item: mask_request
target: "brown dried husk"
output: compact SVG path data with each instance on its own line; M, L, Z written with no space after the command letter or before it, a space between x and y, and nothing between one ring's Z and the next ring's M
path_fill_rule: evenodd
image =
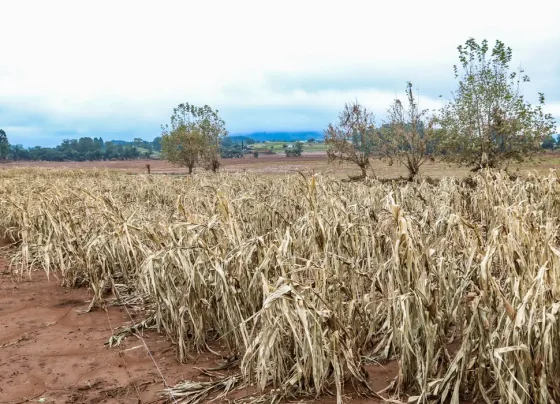
M103 292L114 287L126 291L126 303L144 308L147 319L178 345L179 359L186 362L190 351L205 350L218 341L238 360L238 373L209 383L185 382L163 392L189 403L203 402L212 396L221 398L235 387L253 385L261 393L243 401L274 402L285 398L335 393L340 404L345 383L352 383L358 392L373 396L364 367L370 361L398 360L399 373L384 396L411 402L459 402L463 400L516 403L560 402L560 248L559 243L560 183L557 174L512 179L498 172L483 172L467 181L449 178L436 182L393 183L374 180L347 183L320 175L273 178L246 174L186 177L131 175L105 171L18 169L0 170L0 231L17 246L12 261L13 271L23 277L37 267L58 278L64 286L88 285L93 295L92 306L108 304Z

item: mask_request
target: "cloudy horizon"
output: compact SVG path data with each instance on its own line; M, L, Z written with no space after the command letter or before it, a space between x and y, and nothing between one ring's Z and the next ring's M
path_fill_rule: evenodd
M443 1L403 2L380 5L364 1L286 1L273 4L255 1L157 2L130 1L85 3L53 0L48 2L22 1L1 3L3 38L0 49L0 128L5 130L12 144L54 146L64 139L85 136L127 140L140 137L149 141L160 134L160 126L168 121L174 107L180 103L207 104L219 110L231 134L267 131L320 131L333 121L346 102L357 100L374 111L379 121L395 96L402 96L408 80L419 90L421 104L426 108L437 108L456 86L452 66L458 62L457 47L471 37L488 40L492 46L497 38L513 49L514 61L512 67L522 66L532 81L523 87L527 100L536 102L538 92L544 92L547 104L544 110L560 120L560 2L535 0L523 8L501 0L492 2L472 1L462 7Z

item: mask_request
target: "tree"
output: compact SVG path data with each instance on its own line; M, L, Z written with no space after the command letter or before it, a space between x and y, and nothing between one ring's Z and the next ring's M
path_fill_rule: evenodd
M404 106L400 99L396 99L390 107L388 111L388 122L382 127L381 134L380 148L382 156L388 159L392 165L393 160L397 160L407 168L409 176L411 182L418 174L422 165L433 157L434 130L432 121L427 119L428 110L421 110L414 96L412 89L412 85L409 81L406 88L406 94L408 106Z
M182 166L188 167L191 174L195 165L200 161L206 169L216 172L220 165L219 159L220 155L220 141L228 134L225 128L225 123L218 115L218 110L214 111L207 105L199 107L185 103L175 108L171 120L171 126L162 126L161 144L163 157L173 163Z
M9 154L10 150L10 144L9 144L7 136L4 130L0 129L0 161L5 160L6 160Z
M241 144L228 141L221 142L220 155L221 158L244 158L243 151L243 141L241 141Z
M203 137L200 130L194 127L189 128L185 124L170 132L162 134L162 154L164 158L174 164L189 168L189 174L192 174L194 166L198 163L204 144Z
M88 137L83 137L79 139L78 144L78 150L79 152L84 154L90 151L96 150L95 149L94 142L92 138Z
M9 158L14 161L27 160L29 159L29 152L21 145L11 145L10 148L9 154Z
M339 116L339 122L335 127L330 123L325 133L325 142L327 145L327 155L330 161L337 161L342 162L347 161L358 165L362 172L362 177L366 176L368 167L371 168L370 159L378 148L379 142L379 135L375 123L373 114L357 102L350 104L346 104L344 109Z
M556 143L554 138L551 134L544 139L542 143L542 147L543 149L552 150L556 147L555 146Z
M117 151L116 145L112 142L109 141L105 143L105 152L104 157L106 160L110 160L117 157L116 154L116 149Z
M209 143L206 135L203 135L204 145L201 151L201 158L203 166L206 170L210 170L215 173L219 169L220 165L220 150L219 146L211 142Z
M462 73L454 65L455 77L459 79L459 84L450 101L441 111L439 122L445 135L442 145L445 160L473 167L473 172L485 168L498 168L511 161L521 162L530 157L541 149L541 144L547 136L553 133L554 121L551 115L543 113L544 95L539 92L539 103L536 107L525 101L521 92L521 84L530 81L521 68L516 71L511 71L512 50L504 45L501 41L497 41L490 54L487 41L483 40L480 45L471 37L465 44L458 47Z
M152 145L154 151L159 152L161 151L161 137L158 136L153 140Z
M99 151L103 149L104 145L103 139L101 137L99 138L94 138L93 140L94 146L94 150L95 150Z
M303 147L303 143L299 141L297 141L293 146L293 148L289 148L285 150L286 156L289 157L300 157L302 153Z

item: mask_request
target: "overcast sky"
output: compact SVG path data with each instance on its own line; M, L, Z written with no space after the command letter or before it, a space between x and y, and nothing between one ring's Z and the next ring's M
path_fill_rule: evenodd
M0 0L0 124L13 144L56 146L62 138L103 136L104 140L142 138L150 140L159 135L161 124L168 121L174 107L183 101L218 108L230 132L320 130L334 120L345 102L356 100L373 109L381 120L395 94L402 94L407 80L419 89L422 105L427 108L437 107L441 95L446 98L455 85L452 66L458 62L456 47L472 36L479 40L501 40L513 48L515 66L522 65L533 81L524 87L528 99L536 100L538 91L545 93L548 110L560 121L560 1L534 0L518 5L510 1L471 0L461 3L435 0L386 2L341 0L337 1L286 0L273 2L264 0L184 1L50 1Z

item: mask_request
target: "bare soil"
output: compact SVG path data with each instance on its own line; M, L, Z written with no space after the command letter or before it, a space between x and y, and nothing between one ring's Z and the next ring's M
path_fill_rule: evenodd
M328 167L326 153L309 153L297 158L288 158L283 155L264 155L257 158L250 156L244 158L226 159L221 160L222 170L228 172L240 172L277 173L282 174L294 172L300 169L313 169L314 167L322 170ZM128 161L56 162L31 161L27 162L12 162L0 165L0 168L26 167L62 168L85 169L99 168L97 169L123 170L132 173L147 173L146 164L150 164L152 174L186 174L188 169L176 166L164 160L130 160ZM200 168L196 167L194 171L199 172L204 171Z
M325 152L315 152L311 153L305 153L300 157L293 157L289 158L282 154L272 155L263 155L256 158L249 156L238 159L222 159L221 171L232 172L246 172L271 175L284 175L301 171L305 172L328 173L343 177L360 174L360 170L350 164L329 164ZM120 170L137 174L147 172L146 164L150 164L152 174L186 174L186 169L175 166L163 160L133 160L129 161L63 162L13 162L0 165L0 169L4 168L19 167L67 168L82 169L89 169L96 168L101 169ZM560 152L548 152L532 162L511 165L508 170L513 173L524 174L531 172L546 174L552 169L560 169ZM468 168L463 168L440 162L430 162L422 166L421 172L422 176L436 178L453 176L458 177L463 177L471 174ZM395 163L392 167L382 161L375 159L371 161L375 174L382 178L393 178L406 177L407 173L403 166ZM195 173L202 170L195 168Z
M131 321L122 309L94 310L83 315L78 312L88 307L89 294L86 289L63 289L55 279L48 280L43 272L35 272L31 279L15 280L4 271L0 276L0 403L42 402L51 403L141 403L157 402L157 392L165 387L163 381L141 340L133 336L126 339L118 348L107 349L103 346L111 335L113 329ZM189 365L181 365L175 359L174 348L163 336L149 331L144 338L156 363L170 385L178 382L182 379L203 380L195 367L215 366L218 358L203 354Z
M162 335L155 332L144 332L144 339L151 355L147 351L141 339L134 336L127 338L119 347L107 349L104 345L116 327L132 323L127 313L121 308L96 309L84 314L78 314L87 307L90 296L86 288L70 289L61 287L55 278L48 279L42 271L34 272L31 278L14 279L7 269L6 261L0 258L0 403L18 404L29 402L62 403L164 403L167 399L158 399L157 393L165 386L160 371L168 385L173 385L182 380L209 381L197 368L214 367L220 363L220 358L212 354L199 354L186 364L180 364L176 359L174 346ZM395 362L384 366L372 366L368 368L371 386L376 390L383 389L398 372ZM346 401L354 403L371 403L371 399L361 398L349 391ZM319 403L336 403L335 397L327 397L313 401ZM238 397L246 393L241 391L234 395Z

